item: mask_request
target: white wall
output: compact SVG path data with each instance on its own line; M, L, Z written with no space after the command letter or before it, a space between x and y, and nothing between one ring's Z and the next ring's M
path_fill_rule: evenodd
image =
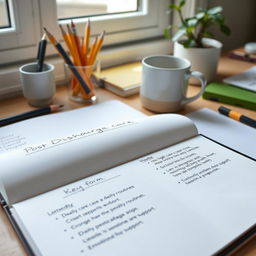
M227 36L223 34L217 29L212 29L212 31L216 36L216 38L222 42L224 50L232 49L244 46L245 42L256 42L256 0L208 0L208 7L218 6L222 6L224 10L223 12L226 18L226 23L231 29L231 35Z

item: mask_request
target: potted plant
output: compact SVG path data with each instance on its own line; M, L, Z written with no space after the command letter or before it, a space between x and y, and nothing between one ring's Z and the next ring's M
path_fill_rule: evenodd
M165 37L170 37L171 36L174 43L174 48L173 55L187 59L191 62L192 70L197 70L203 72L208 82L211 81L215 77L218 62L222 46L222 43L212 38L214 36L208 29L213 26L219 26L221 32L229 36L230 32L229 27L225 25L225 20L222 11L222 7L219 6L206 9L200 9L198 13L191 17L187 18L183 17L182 8L186 2L185 0L181 0L178 4L172 4L168 6L170 10L177 12L181 24L179 26L173 25L165 29ZM192 83L197 83L199 82L193 79ZM175 33L172 32L176 29Z

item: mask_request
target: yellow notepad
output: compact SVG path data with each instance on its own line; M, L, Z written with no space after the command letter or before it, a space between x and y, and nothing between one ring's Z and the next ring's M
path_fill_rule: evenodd
M139 89L141 81L141 75L142 67L140 62L132 62L134 63L130 63L117 66L105 69L101 71L100 78L101 81L103 86L107 89L119 95L124 97L132 95L139 92Z

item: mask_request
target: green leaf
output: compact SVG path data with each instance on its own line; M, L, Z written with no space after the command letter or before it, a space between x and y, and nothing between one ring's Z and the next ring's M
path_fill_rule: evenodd
M171 35L169 34L171 34L169 29L166 28L166 30L165 28L163 33L165 38L171 38Z
M192 33L195 28L196 27L187 27L186 29L187 33Z
M174 4L170 4L169 7L170 9L179 11L180 9L180 7L179 6Z
M203 37L210 37L210 38L214 37L214 34L206 31L203 33Z
M216 6L218 7L215 7L208 9L207 13L210 15L214 15L218 13L222 12L223 8L220 6Z
M193 48L198 47L197 42L196 44L195 40L191 39L186 39L188 40L185 40L181 42L184 47L187 48Z
M191 27L195 27L197 25L198 21L196 18L190 18L192 19L188 19L187 22L186 20L187 26Z
M224 24L224 16L222 14L218 14L213 17L215 17L215 21L219 24L221 25Z
M185 41L180 41L180 42L184 47L185 48L189 48L189 41L187 40L183 40Z
M205 13L204 12L200 12L196 14L196 18L199 20L203 18L205 15Z
M172 41L177 41L186 33L186 29L180 29L180 30L176 32L172 38Z
M180 9L181 8L185 5L186 1L185 0L181 0L179 4Z
M225 25L221 25L220 28L221 32L222 32L226 35L230 35L231 33L231 31L229 27Z

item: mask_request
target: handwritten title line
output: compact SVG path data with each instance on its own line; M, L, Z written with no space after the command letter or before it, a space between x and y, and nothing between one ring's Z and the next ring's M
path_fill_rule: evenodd
M103 133L117 129L119 129L119 128L134 124L135 123L127 123L127 124L120 126L107 129L105 131L93 133L91 134L82 136L78 138L73 139L69 141L65 141L57 144L46 147L33 152L27 153L26 156L34 154L48 149L68 143L82 139L92 136Z

